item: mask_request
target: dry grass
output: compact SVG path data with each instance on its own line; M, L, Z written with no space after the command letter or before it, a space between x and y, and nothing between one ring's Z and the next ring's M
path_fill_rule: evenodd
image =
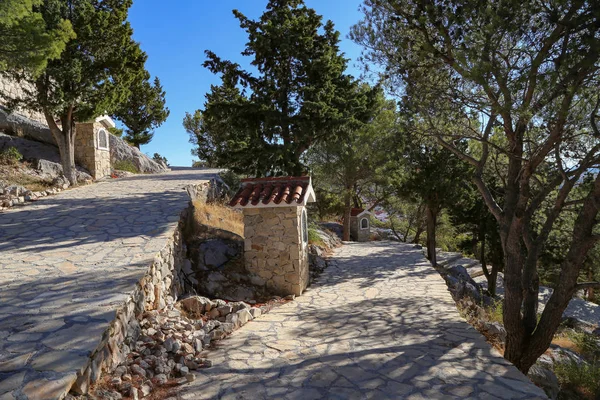
M23 169L17 166L12 166L4 165L0 167L0 179L9 185L17 185L22 186L32 191L42 191L46 190L52 186L52 182L48 180L45 180L37 176L29 174L23 171Z
M218 204L208 204L198 201L194 201L194 218L196 223L232 232L242 237L243 237L244 233L243 215L240 213L224 205Z

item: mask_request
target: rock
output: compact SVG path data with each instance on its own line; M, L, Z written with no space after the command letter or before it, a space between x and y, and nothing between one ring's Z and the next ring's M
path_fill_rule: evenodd
M175 343L175 339L171 337L169 337L164 341L163 346L167 352L173 352L173 348Z
M295 295L293 294L289 295L288 295L284 297L284 300L295 300Z
M146 371L143 368L136 364L132 364L130 367L131 370L133 374L144 377L144 379L147 375Z
M121 378L123 380L121 381L130 382L132 380L132 376L130 374L124 373L126 374L123 374Z
M123 139L119 138L114 135L109 135L109 142L111 162L114 163L121 161L127 161L132 163L140 173L159 173L169 171L166 169L148 157L138 149L126 143Z
M231 323L233 324L235 328L238 328L241 324L239 319L239 315L236 313L232 313L226 316L226 322Z
M51 144L44 143L20 137L12 136L0 132L0 148L11 147L17 148L22 155L24 159L30 161L34 169L36 169L42 178L51 179L59 177L63 175L62 167L60 159L60 154L52 139ZM92 180L91 175L83 167L76 166L77 177L79 181ZM3 111L0 109L0 119L1 121ZM0 120L0 129L2 128L2 124Z
M124 397L121 394L116 391L100 389L97 392L98 397L102 399L109 400L120 400Z
M139 390L137 388L132 386L130 390L130 397L134 400L138 400L139 398Z
M156 374L152 380L153 383L157 385L163 385L167 383L168 379L166 375L164 374L158 374L157 376Z
M218 318L220 315L220 313L218 309L214 308L209 313L209 317L212 319Z
M240 311L238 310L246 309L250 309L251 307L250 305L244 302L241 301L239 302L230 303L233 309L232 310L233 313Z
M198 296L193 296L187 298L180 301L176 304L178 308L184 311L194 318L200 318L205 312L209 311L213 308L213 304L209 298Z
M254 307L249 310L249 311L253 318L256 318L262 315L262 313L261 309L257 307Z
M142 397L148 396L151 392L152 390L151 386L147 384L143 384L140 389L141 389ZM111 134L110 136L112 136Z
M182 375L180 376L184 376L188 374L189 372L189 368L186 366L182 366L181 368L180 366L179 373Z
M230 314L233 310L233 307L229 305L223 305L225 306L218 307L217 310L219 311L219 315L222 316L226 316Z
M244 309L237 312L239 319L240 326L245 324L253 319L252 314L246 309Z
M496 337L502 341L503 342L505 342L507 333L503 325L497 322L487 323L489 322L484 322L483 324L483 328L490 334Z
M531 379L531 381L535 384L540 387L545 391L549 398L553 400L558 398L558 396L560 389L559 381L553 371L543 367L536 364L529 369L527 376Z
M122 377L125 373L126 375L127 370L126 366L122 365L116 368L113 373L115 376Z
M188 373L188 375L187 373L185 377L187 381L188 382L193 382L195 379L195 375L192 373Z

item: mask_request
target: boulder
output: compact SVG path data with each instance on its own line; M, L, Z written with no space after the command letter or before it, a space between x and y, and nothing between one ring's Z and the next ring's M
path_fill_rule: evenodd
M132 163L140 173L156 173L167 172L169 169L162 166L148 157L137 148L128 144L122 139L113 135L109 135L109 142L111 161L113 163L121 161L127 161Z
M560 389L559 381L553 371L543 367L536 364L529 369L528 376L532 382L543 389L548 397L553 400L558 398L558 396Z
M443 270L442 274L455 301L457 301L465 297L471 297L476 303L480 304L483 302L487 303L492 300L482 295L482 290L479 284L472 279L465 268L461 265L455 265Z
M501 340L503 342L505 342L507 333L503 325L497 322L491 322L493 323L485 322L483 324L483 328L485 331Z
M63 173L59 152L56 146L24 138L12 136L0 132L0 151L10 147L15 147L22 155L24 160L31 162L33 168L36 170L40 177L49 180L61 177ZM82 181L92 179L88 171L81 166L77 166L76 169L78 181Z
M213 308L213 304L211 300L205 297L199 296L192 296L182 300L177 303L177 307L190 315L190 317L198 319L204 313L209 311Z

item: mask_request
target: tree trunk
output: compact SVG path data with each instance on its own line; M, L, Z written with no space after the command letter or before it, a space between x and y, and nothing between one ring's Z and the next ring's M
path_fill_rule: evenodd
M140 149L140 143L135 143L134 145L139 151Z
M436 229L437 209L428 205L426 209L427 223L427 256L430 262L433 266L437 266L436 249Z
M346 188L346 191L344 195L344 209L343 232L343 238L342 236L343 241L350 241L350 223L352 204L351 192L350 188Z
M77 177L75 165L75 155L74 157L75 145L76 127L72 120L72 108L70 108L68 112L61 117L61 128L59 128L54 119L49 113L45 113L45 117L50 129L59 149L63 174L72 186L77 185Z

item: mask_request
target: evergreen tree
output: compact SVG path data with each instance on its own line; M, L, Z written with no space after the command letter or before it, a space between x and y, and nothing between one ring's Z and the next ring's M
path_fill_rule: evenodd
M9 68L24 68L35 74L40 73L46 66L48 59L57 59L64 49L67 41L75 37L70 21L62 18L49 30L38 8L43 0L1 0L0 5L0 53L0 72Z
M10 77L19 81L25 81L31 84L24 86L25 98L13 99L12 104L43 112L60 151L63 173L72 184L76 183L74 152L74 145L76 133L75 122L85 122L103 114L110 114L119 105L129 99L131 84L145 75L144 65L146 56L132 37L132 29L126 20L131 0L108 0L104 1L86 0L45 0L40 7L40 13L48 29L52 30L64 25L65 20L70 22L76 35L76 39L69 41L64 52L59 59L49 61L46 68L38 77L16 68L8 71Z
M270 0L264 13L258 21L252 21L235 9L234 14L248 35L248 42L242 54L253 58L251 64L259 72L255 75L241 69L238 64L221 59L211 51L206 52L208 59L204 64L212 73L221 74L222 85L213 86L201 113L202 124L197 143L217 143L211 155L215 164L230 168L236 172L255 175L276 174L301 174L307 171L302 160L306 150L317 143L334 138L344 131L343 126L354 118L350 111L356 95L355 84L350 76L345 74L346 61L339 49L339 34L330 20L322 24L322 18L312 9L306 7L301 0Z
M122 122L126 127L123 138L129 143L140 149L140 145L148 144L152 139L154 135L154 129L158 128L168 117L170 112L166 106L165 93L157 76L152 84L149 80L150 74L146 73L142 80L135 81L131 88L131 93L127 101L122 104L113 116Z
M414 0L365 0L365 19L353 28L353 38L366 46L366 59L380 64L392 82L407 88L418 99L419 113L438 143L472 166L471 178L487 207L496 220L503 251L505 292L503 307L503 319L507 334L505 357L525 373L548 348L561 321L563 312L577 290L600 286L600 281L578 283L588 253L600 238L597 234L597 218L600 208L600 176L596 169L600 161L600 129L598 125L600 98L597 88L600 81L600 29L597 3L588 1L524 1L486 2L475 0L460 0L423 2ZM540 277L538 266L553 229L560 225L561 216L573 212L574 216L568 247L559 268L559 278L540 318L537 313ZM493 164L494 154L505 158L505 168L497 171L501 197L486 178L485 169ZM429 108L443 104L458 111L441 119L429 119ZM480 151L472 153L473 146L456 146L465 142L480 142ZM584 192L576 189L587 175L591 181Z

